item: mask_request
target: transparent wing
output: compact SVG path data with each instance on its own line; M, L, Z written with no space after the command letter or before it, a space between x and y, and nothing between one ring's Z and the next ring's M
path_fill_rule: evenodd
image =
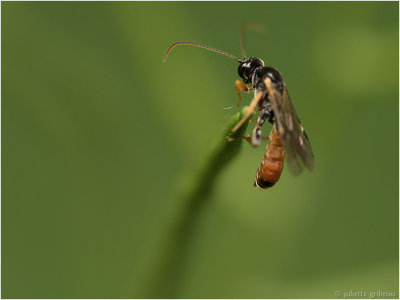
M314 157L308 137L296 113L291 101L285 85L283 86L282 93L278 90L268 77L265 81L267 87L269 98L275 117L277 129L283 141L287 163L290 170L294 175L299 175L306 166L312 172L314 168Z

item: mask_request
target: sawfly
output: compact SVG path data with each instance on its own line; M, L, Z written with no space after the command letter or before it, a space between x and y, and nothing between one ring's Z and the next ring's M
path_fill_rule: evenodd
M237 106L241 103L241 92L254 92L254 96L244 116L232 129L232 133L237 131L253 113L256 108L259 112L256 125L251 135L241 136L253 146L258 146L263 139L261 130L263 125L267 121L272 124L272 129L268 139L269 140L264 157L258 170L254 182L254 186L264 189L272 187L279 180L283 167L285 158L291 173L298 176L306 166L312 172L314 168L314 157L309 140L294 108L281 73L276 69L270 66L265 66L262 59L255 57L247 58L244 48L244 33L245 29L254 25L247 25L242 27L240 35L240 42L243 59L239 59L233 55L221 50L201 44L186 41L173 43L167 50L164 56L164 63L173 48L179 45L185 45L198 47L224 55L239 62L238 73L244 83L236 79L235 86L239 98ZM230 141L235 139L227 137Z

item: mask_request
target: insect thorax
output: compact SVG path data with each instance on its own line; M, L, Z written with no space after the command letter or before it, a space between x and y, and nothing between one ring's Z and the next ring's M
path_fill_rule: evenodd
M279 71L272 67L267 66L265 67L259 68L255 70L252 80L253 85L256 90L264 91L265 92L266 91L266 87L264 81L266 77L269 77L274 84L275 84L277 89L281 91L282 91L283 85L283 78Z

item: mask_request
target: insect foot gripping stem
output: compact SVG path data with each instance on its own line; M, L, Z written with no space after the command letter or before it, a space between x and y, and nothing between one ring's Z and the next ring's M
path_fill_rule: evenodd
M270 135L270 141L267 146L265 155L261 164L258 170L257 169L256 177L254 182L254 186L264 189L272 187L280 179L281 173L283 169L285 153L284 148L279 135L273 128Z
M231 128L227 134L226 139L228 142L232 142L236 140L241 138L245 139L248 143L252 144L252 137L249 135L243 135L246 131L249 122L248 119L244 120L240 126L234 131L233 132L232 128L237 127L238 123L240 123L248 112L250 107L246 106L242 108L241 112L236 115L231 119L234 123ZM249 117L253 116L254 111L252 111Z

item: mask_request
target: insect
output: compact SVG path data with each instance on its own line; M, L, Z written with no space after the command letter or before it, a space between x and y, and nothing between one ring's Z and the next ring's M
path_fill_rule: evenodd
M262 127L265 122L271 123L273 127L269 136L269 140L263 160L257 172L254 186L265 189L271 187L278 181L283 169L283 162L285 155L290 172L295 175L299 175L306 166L312 172L314 168L314 157L308 137L297 115L290 98L285 83L281 74L278 70L270 66L265 66L263 60L256 57L247 58L244 48L244 31L248 25L246 25L241 29L240 40L243 59L240 59L224 51L201 44L190 42L177 42L172 44L167 50L164 56L164 62L165 62L171 50L178 45L186 45L198 47L224 55L233 59L239 63L238 72L243 81L236 80L235 87L239 98L237 106L241 104L241 92L254 92L254 96L244 116L232 129L232 133L236 132L246 121L253 113L256 108L259 112L256 125L251 136L240 136L253 146L258 146L263 139L262 134ZM235 139L227 137L231 141Z

